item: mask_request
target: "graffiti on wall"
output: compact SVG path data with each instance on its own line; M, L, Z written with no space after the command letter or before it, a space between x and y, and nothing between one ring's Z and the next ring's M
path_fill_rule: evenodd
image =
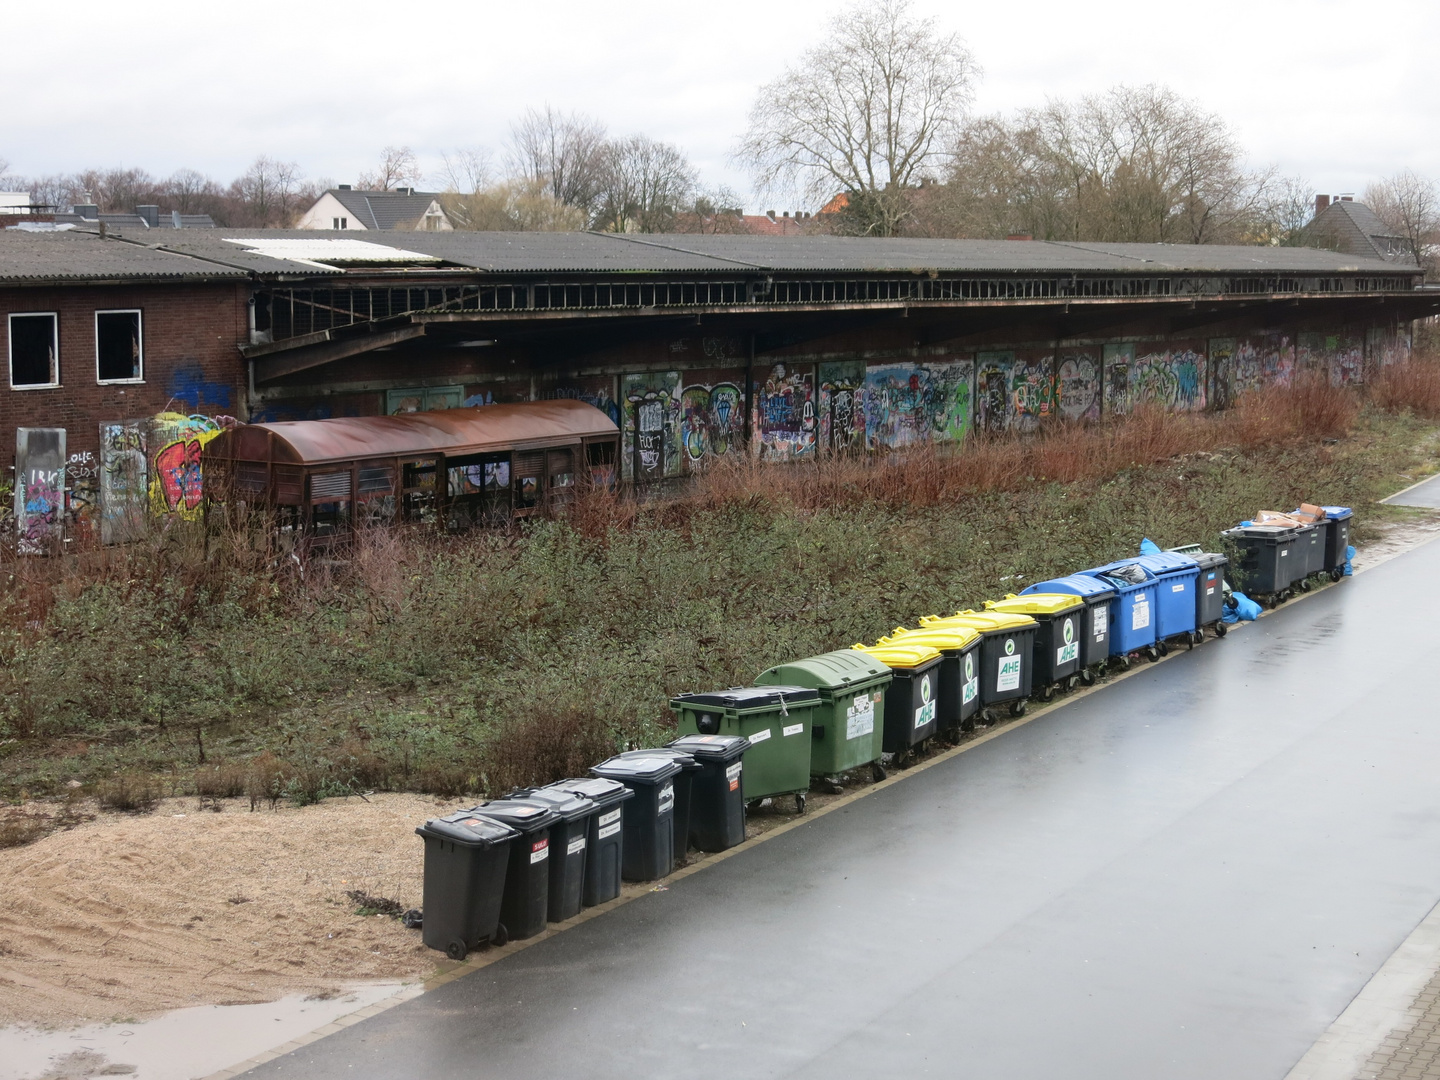
M1053 358L1049 356L1026 358L1007 350L977 353L976 360L975 423L985 431L1030 430L1056 411L1056 385L1053 376Z
M975 364L969 360L872 364L866 372L863 394L863 408L866 446L871 449L896 448L929 441L962 441L971 425L971 390Z
M864 390L866 379L866 365L864 361L822 362L818 367L819 397L819 445L828 451L842 453L863 449L866 444L866 421L864 407Z
M1231 367L1231 403L1241 395L1272 385L1288 385L1292 377L1295 360L1295 351L1293 343L1288 335L1271 334L1258 339L1242 339L1235 345Z
M99 506L101 542L105 544L123 543L139 538L143 532L148 500L148 463L144 420L106 422L100 425L99 484Z
M78 535L88 535L95 525L99 510L99 460L94 452L87 450L69 454L66 465L66 523L73 527Z
M1325 333L1305 332L1298 335L1296 363L1301 370L1327 372L1332 385L1340 386L1363 382L1364 349L1362 341L1342 333Z
M146 442L154 450L148 455L150 508L156 515L173 514L192 519L199 515L203 494L202 450L221 431L235 424L234 418L226 416L214 417L166 412L156 415L147 423Z
M814 379L812 373L777 363L768 372L763 382L756 382L753 414L753 429L756 434L757 454L766 459L787 460L805 455L815 450L817 429L814 395Z
M680 442L686 467L699 468L710 458L724 456L742 448L744 439L744 392L735 381L726 381L712 384L696 383L685 386L680 394Z
M1370 369L1374 370L1403 362L1409 358L1410 350L1410 341L1408 331L1393 327L1373 327L1367 330L1366 343L1366 359Z
M1177 411L1191 411L1205 409L1208 398L1206 385L1207 365L1205 354L1192 348L1180 347L1136 355L1137 349L1132 342L1105 347L1104 397L1106 411L1113 415L1122 415L1142 404L1151 404Z
M14 500L14 515L17 531L17 549L22 554L42 554L59 543L63 536L65 508L66 460L66 431L61 428L22 428L17 428Z
M582 401L600 410L619 427L623 416L620 405L615 398L614 379L608 375L577 379L542 392L541 399L561 399ZM489 395L486 403L494 403L494 395Z
M677 371L627 374L622 379L622 405L624 412L622 431L623 474L625 479L642 482L677 476L681 473L679 432L680 422L679 400L680 376Z
M1128 342L1104 344L1102 356L1102 383L1103 411L1106 416L1123 415L1130 410L1130 380L1135 361L1135 344Z
M1056 370L1055 388L1056 404L1060 415L1070 420L1086 421L1099 420L1101 413L1101 388L1100 369L1093 355L1083 352L1069 352L1062 355Z

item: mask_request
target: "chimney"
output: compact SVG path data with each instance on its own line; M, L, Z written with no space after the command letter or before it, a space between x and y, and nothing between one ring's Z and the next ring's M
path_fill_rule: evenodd
M774 209L765 211L767 217L772 221L774 221L777 213Z
M1007 236L1007 240L1012 241L1033 241L1033 235L1026 233L1012 233Z
M348 191L352 190L352 185L348 184L337 184L337 190L344 191Z
M1353 194L1343 194L1339 196L1339 201L1348 202L1353 202L1354 199Z
M159 224L159 209L158 205L140 205L135 207L135 213L144 220L147 226L151 228L156 228Z
M789 211L785 211L783 215L786 219L790 217L790 213Z
M98 220L98 205L90 203L75 204L72 208L73 212L78 215L84 220L90 221L94 221Z
M1315 213L1317 216L1329 206L1331 199L1330 195L1317 194L1314 201Z

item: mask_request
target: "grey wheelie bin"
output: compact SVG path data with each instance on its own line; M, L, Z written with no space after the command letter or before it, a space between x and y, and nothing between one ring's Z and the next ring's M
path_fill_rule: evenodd
M582 906L590 818L596 811L596 805L589 799L557 787L516 790L507 800L523 799L528 802L548 805L560 818L550 826L548 867L549 873L547 915L549 922L560 922L578 915Z
M1229 561L1225 554L1206 552L1198 544L1174 548L1166 550L1192 558L1200 569L1196 595L1196 628L1210 627L1217 636L1223 637L1227 632L1227 625L1223 622L1226 578L1226 571Z
M1348 560L1349 534L1353 511L1350 507L1322 506L1326 515L1325 522L1327 526L1323 569L1337 582L1344 576L1344 566Z
M623 845L622 878L631 881L652 881L666 876L674 870L675 777L682 772L682 766L673 759L651 755L614 757L590 769L594 776L618 781L631 789L635 797L622 804Z
M678 696L669 703L679 716L679 734L723 734L745 736L751 744L745 755L745 789L747 801L753 808L761 799L793 794L797 812L804 813L811 774L812 718L820 697L814 689L790 685L768 685Z
M1103 579L1085 574L1076 574L1037 583L1023 590L1020 595L1068 593L1080 597L1086 605L1080 642L1080 677L1086 684L1092 684L1108 662L1111 650L1112 602L1117 596L1115 587Z
M427 947L443 951L451 960L463 960L470 950L485 942L502 945L508 940L506 929L500 922L510 847L520 834L499 820L463 812L428 821L415 831L425 842L422 940Z
M891 668L872 657L847 649L818 655L769 668L756 678L759 685L792 685L816 690L818 696L813 718L809 770L812 776L832 778L852 769L870 766L877 780L886 777L880 762L883 746L884 699L891 680ZM747 773L746 787L750 789L752 780Z
M591 907L615 899L621 891L623 852L622 804L635 796L629 787L615 780L594 777L572 778L557 782L549 787L584 797L594 803L595 811L587 821L585 879L582 899L584 906Z
M749 746L749 740L741 736L715 735L687 735L671 741L669 748L689 754L699 766L690 779L689 843L699 851L710 852L724 851L742 842L745 837L745 810L743 757Z
M1085 617L1085 603L1081 598L1070 593L1028 593L1023 596L1010 595L1000 601L986 601L984 605L988 612L1028 615L1036 621L1032 690L1041 700L1050 701L1058 687L1071 691L1079 683L1082 664L1081 650Z
M1265 602L1273 608L1298 578L1291 570L1301 558L1296 555L1298 534L1296 529L1286 526L1240 525L1221 534L1235 546L1239 554L1239 563L1231 567L1238 586L1254 600Z
M674 777L675 798L673 839L674 845L674 862L677 867L685 860L689 845L690 821L692 802L693 777L702 767L689 753L669 747L660 747L623 752L619 757L626 758L650 755L663 757L674 761L681 766L681 772Z
M547 804L522 799L492 801L478 805L469 811L470 815L498 820L521 834L510 846L501 914L501 920L512 939L521 940L543 932L548 919L549 895L550 827L562 819Z

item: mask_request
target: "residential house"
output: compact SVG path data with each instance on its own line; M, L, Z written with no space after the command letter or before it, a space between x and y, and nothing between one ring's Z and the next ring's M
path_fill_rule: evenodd
M323 193L313 206L300 218L297 228L315 230L382 230L450 231L453 226L440 203L438 193L417 192L413 187L403 187L387 190L358 190L349 185L340 185Z

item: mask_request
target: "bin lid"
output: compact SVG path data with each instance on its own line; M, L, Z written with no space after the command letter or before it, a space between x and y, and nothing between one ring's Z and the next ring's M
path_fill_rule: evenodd
M1202 545L1198 544L1187 544L1165 549L1167 552L1194 557L1202 553L1203 549Z
M552 807L542 802L519 798L487 801L470 809L470 814L495 818L524 834L530 834L548 827L562 818Z
M1135 561L1157 576L1162 576L1195 571L1197 567L1196 561L1188 555L1169 552L1163 552L1156 554L1141 555Z
M873 646L855 645L851 649L874 657L893 669L916 669L925 667L941 659L941 654L939 650L930 645L914 643L882 644Z
M1223 532L1222 535L1228 536L1251 537L1263 539L1284 539L1295 536L1299 531L1298 527L1271 525L1255 525L1239 525Z
M444 817L427 820L424 825L416 828L417 835L440 838L475 847L489 847L510 841L520 835L516 829L493 817L473 814L467 810Z
M702 767L689 752L679 749L668 747L646 748L623 752L616 757L623 758L629 758L645 756L655 756L665 758L676 762L684 771L697 771Z
M1201 570L1213 569L1218 566L1228 565L1228 557L1222 553L1198 551L1189 555Z
M1083 574L1105 578L1113 582L1120 588L1146 584L1155 579L1156 575L1140 561L1141 556L1135 556L1083 571Z
M1020 595L1024 596L1039 593L1069 593L1080 596L1092 601L1113 596L1115 592L1114 587L1100 578L1081 573L1036 583L1022 590Z
M715 735L684 735L668 743L669 747L689 754L698 759L728 762L739 758L751 744L748 738L743 736Z
M1052 617L1084 608L1084 600L1074 594L1036 592L1022 596L1010 595L999 601L985 601L985 607L988 612L994 612Z
M655 785L673 777L682 771L682 765L671 758L652 755L640 755L631 757L616 756L591 768L592 775L620 781Z
M1353 516L1353 508L1337 506L1328 506L1322 505L1321 508L1325 513L1327 519L1345 519Z
M633 797L635 793L619 781L597 777L570 778L548 785L548 789L571 793L587 798L600 807L611 805Z
M849 688L870 685L878 681L889 681L891 669L874 657L853 650L843 649L772 667L761 673L756 680L757 684L778 683L784 682L829 691L842 691Z
M899 626L889 635L880 639L882 645L927 645L942 651L964 650L978 641L981 635L975 627L958 625L950 626L939 625L910 630Z
M588 798L562 789L552 788L538 788L534 789L520 789L505 797L504 801L524 801L547 805L565 821L570 822L583 818L598 809L596 804Z
M922 627L939 626L970 626L983 633L989 633L1024 630L1036 626L1036 620L1025 614L998 612L976 612L972 610L964 610L947 617L927 616L920 619Z
M795 685L768 685L770 686L738 687L722 691L680 694L670 701L672 709L701 707L713 709L747 710L769 709L778 710L782 707L817 705L819 698L818 692L811 688Z

